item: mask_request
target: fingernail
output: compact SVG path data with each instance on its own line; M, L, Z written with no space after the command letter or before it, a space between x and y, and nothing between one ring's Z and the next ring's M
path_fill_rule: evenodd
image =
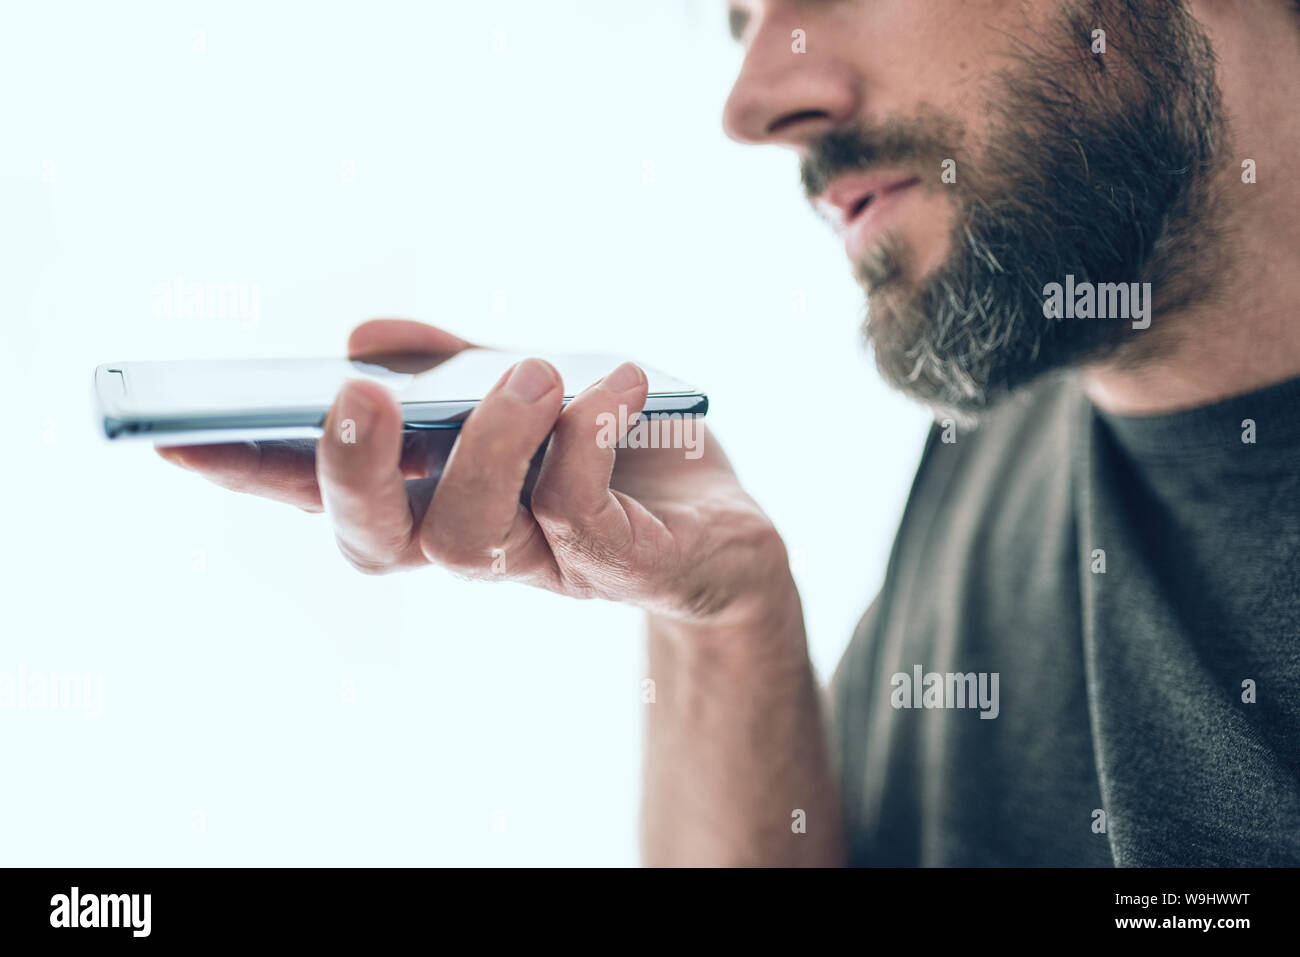
M536 401L549 392L556 384L555 376L550 367L542 361L534 359L526 359L516 366L506 383L506 391L517 399L530 403Z
M604 390L615 393L625 392L641 384L641 372L636 365L630 362L626 362L619 366L602 380L601 386Z
M339 403L338 412L334 425L338 438L345 444L355 444L364 440L375 414L375 407L365 395L356 389L346 388Z

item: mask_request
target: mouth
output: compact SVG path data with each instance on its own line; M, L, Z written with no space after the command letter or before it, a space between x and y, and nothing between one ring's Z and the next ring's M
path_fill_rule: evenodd
M846 251L850 258L856 260L870 245L878 240L886 227L889 214L921 185L921 176L860 175L843 177L832 182L817 203L845 238Z

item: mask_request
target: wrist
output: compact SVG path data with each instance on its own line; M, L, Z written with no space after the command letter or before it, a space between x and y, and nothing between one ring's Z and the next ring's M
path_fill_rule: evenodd
M805 667L807 663L806 636L800 599L792 577L787 570L781 578L767 580L764 587L738 596L722 611L706 618L691 619L651 612L648 616L648 630L652 655L693 669L710 668L785 670Z

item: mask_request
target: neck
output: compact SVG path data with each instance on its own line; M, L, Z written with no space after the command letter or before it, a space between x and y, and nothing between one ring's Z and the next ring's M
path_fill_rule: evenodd
M1224 165L1214 191L1222 198L1212 215L1223 216L1221 267L1212 279L1213 295L1175 312L1153 314L1152 329L1135 335L1160 335L1164 341L1146 359L1136 362L1124 355L1083 368L1085 392L1100 408L1119 415L1154 415L1194 408L1300 376L1300 192L1293 181L1295 157L1300 155L1300 130L1292 98L1300 83L1300 24L1280 2L1266 17L1263 4L1246 13L1206 3L1198 15L1214 42L1230 132L1220 151ZM1243 161L1254 160L1256 183L1243 183Z

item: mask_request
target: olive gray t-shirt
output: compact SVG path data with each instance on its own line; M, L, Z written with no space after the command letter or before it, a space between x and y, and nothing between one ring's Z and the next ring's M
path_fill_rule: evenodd
M1148 418L1120 418L1100 413L1068 376L1043 382L997 408L974 430L932 429L892 552L883 588L861 622L831 684L832 731L840 764L851 862L875 865L1300 865L1300 379L1187 412Z

